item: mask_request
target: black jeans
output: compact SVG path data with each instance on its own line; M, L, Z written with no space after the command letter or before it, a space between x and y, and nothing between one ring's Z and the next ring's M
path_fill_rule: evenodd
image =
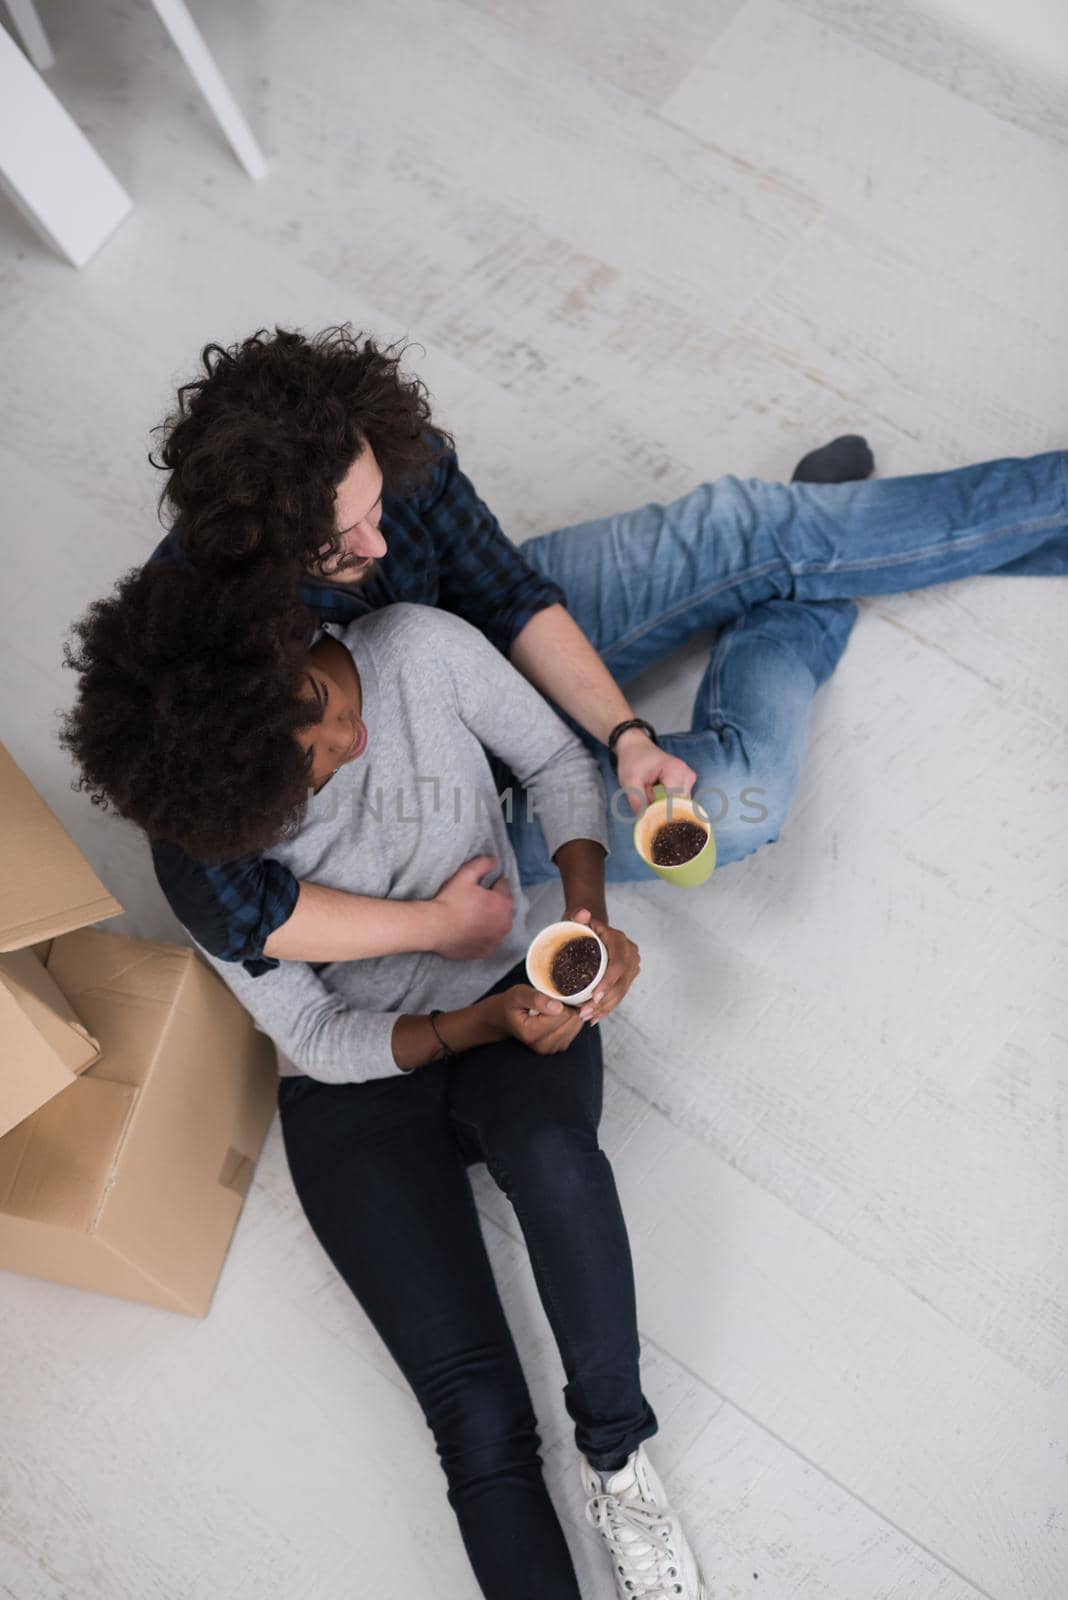
M399 1365L425 1412L448 1482L448 1495L486 1600L576 1600L580 1593L564 1537L543 1483L535 1415L485 1251L466 1168L482 1160L515 1209L566 1374L565 1399L579 1447L596 1467L615 1467L658 1426L640 1387L633 1273L626 1230L610 1165L596 1139L603 1095L600 1030L586 1026L565 1053L541 1057L514 1040L484 1046L396 1078L333 1086L305 1077L280 1080L279 1105L287 1159L299 1199L315 1234ZM520 965L487 993L526 980Z

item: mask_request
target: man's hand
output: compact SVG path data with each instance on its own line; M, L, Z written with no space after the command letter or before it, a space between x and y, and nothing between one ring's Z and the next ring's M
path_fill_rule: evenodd
M605 945L609 956L605 973L591 1001L585 1003L578 1011L582 1021L598 1022L618 1005L629 989L640 969L640 955L638 947L625 934L592 915L588 909L580 908L574 911L565 910L564 919L587 924Z
M684 762L662 750L640 729L629 729L619 737L615 748L618 764L618 785L626 792L632 810L636 815L642 808L642 794L647 804L654 799L653 789L655 784L662 784L668 791L689 796L697 778L697 773Z
M440 931L431 948L443 957L457 961L477 960L489 956L511 929L513 918L512 891L503 872L489 889L481 887L478 880L500 863L490 855L480 855L467 862L444 883L431 903L440 913Z
M564 1006L560 1001L548 997L526 984L517 984L477 1003L481 1006L493 1007L493 1019L506 1034L515 1038L539 1055L560 1053L568 1048L583 1026L577 1008Z

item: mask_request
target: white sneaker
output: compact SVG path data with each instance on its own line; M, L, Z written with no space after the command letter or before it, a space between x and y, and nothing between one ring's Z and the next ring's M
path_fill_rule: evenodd
M678 1518L670 1506L662 1485L641 1444L623 1467L605 1482L581 1455L580 1461L588 1521L600 1532L611 1554L618 1596L625 1600L707 1600L707 1593L697 1562Z

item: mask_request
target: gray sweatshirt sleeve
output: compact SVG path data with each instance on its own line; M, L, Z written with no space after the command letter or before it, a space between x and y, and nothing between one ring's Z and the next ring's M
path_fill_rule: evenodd
M594 757L537 690L472 625L452 614L440 610L433 612L438 663L446 665L453 685L459 716L480 742L505 761L533 798L533 808L546 840L550 860L561 845L575 838L593 839L609 853L604 781ZM526 803L516 796L514 804Z
M278 1050L306 1074L325 1083L351 1083L403 1074L392 1054L392 1031L400 1013L354 1010L340 994L328 989L308 962L283 960L276 969L253 979L239 963L220 961L197 945L204 958L218 972L260 1028L273 1039Z

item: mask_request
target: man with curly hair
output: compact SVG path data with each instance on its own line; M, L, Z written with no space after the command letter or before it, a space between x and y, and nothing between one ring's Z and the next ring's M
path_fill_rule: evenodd
M288 1164L309 1224L412 1386L433 1432L468 1555L487 1600L579 1600L574 1565L542 1477L536 1419L482 1237L465 1169L482 1161L514 1207L564 1369L588 1517L603 1539L619 1595L658 1594L703 1600L705 1588L688 1540L644 1449L658 1422L642 1391L633 1265L613 1173L598 1140L603 1084L601 1035L581 1009L537 993L525 980L526 905L486 751L506 761L535 796L545 851L570 903L603 899L606 822L602 776L584 745L478 629L442 608L383 606L312 642L312 617L282 590L267 561L224 574L156 561L129 575L79 623L66 660L80 672L79 695L62 737L82 768L82 787L158 838L209 856L273 845L278 861L302 881L389 905L425 899L468 860L503 866L489 897L516 905L516 919L492 950L476 960L397 951L373 960L283 961L261 976L203 952L280 1051L279 1109ZM639 970L636 946L616 932L621 998ZM611 930L583 909L581 918L606 940ZM427 795L425 774L434 773L443 805Z
M281 329L202 352L203 374L179 390L178 409L165 425L160 465L169 473L162 498L175 522L154 555L223 570L265 561L278 570L298 569L300 595L326 626L403 599L441 608L469 620L562 713L596 758L609 796L607 880L632 881L652 876L630 846L632 816L658 783L698 798L715 830L719 866L738 860L779 836L798 782L813 696L840 660L857 615L856 598L924 587L977 573L1047 574L1067 571L1065 465L1062 453L991 462L943 473L869 482L874 460L864 440L849 435L805 456L788 485L730 476L704 483L670 505L653 504L512 545L461 470L452 438L432 422L425 387L400 371L400 354L341 327L311 338ZM154 845L156 874L175 912L205 948L257 975L284 959L366 958L396 950L433 951L454 959L485 953L509 930L510 907L479 881L486 872L462 871L426 901L386 905L304 883L263 850L224 862L196 860L172 844ZM687 731L660 736L633 713L621 686L707 628L718 629ZM510 832L524 884L545 881L553 872L538 825L515 792ZM497 767L503 791L514 790L512 775Z

